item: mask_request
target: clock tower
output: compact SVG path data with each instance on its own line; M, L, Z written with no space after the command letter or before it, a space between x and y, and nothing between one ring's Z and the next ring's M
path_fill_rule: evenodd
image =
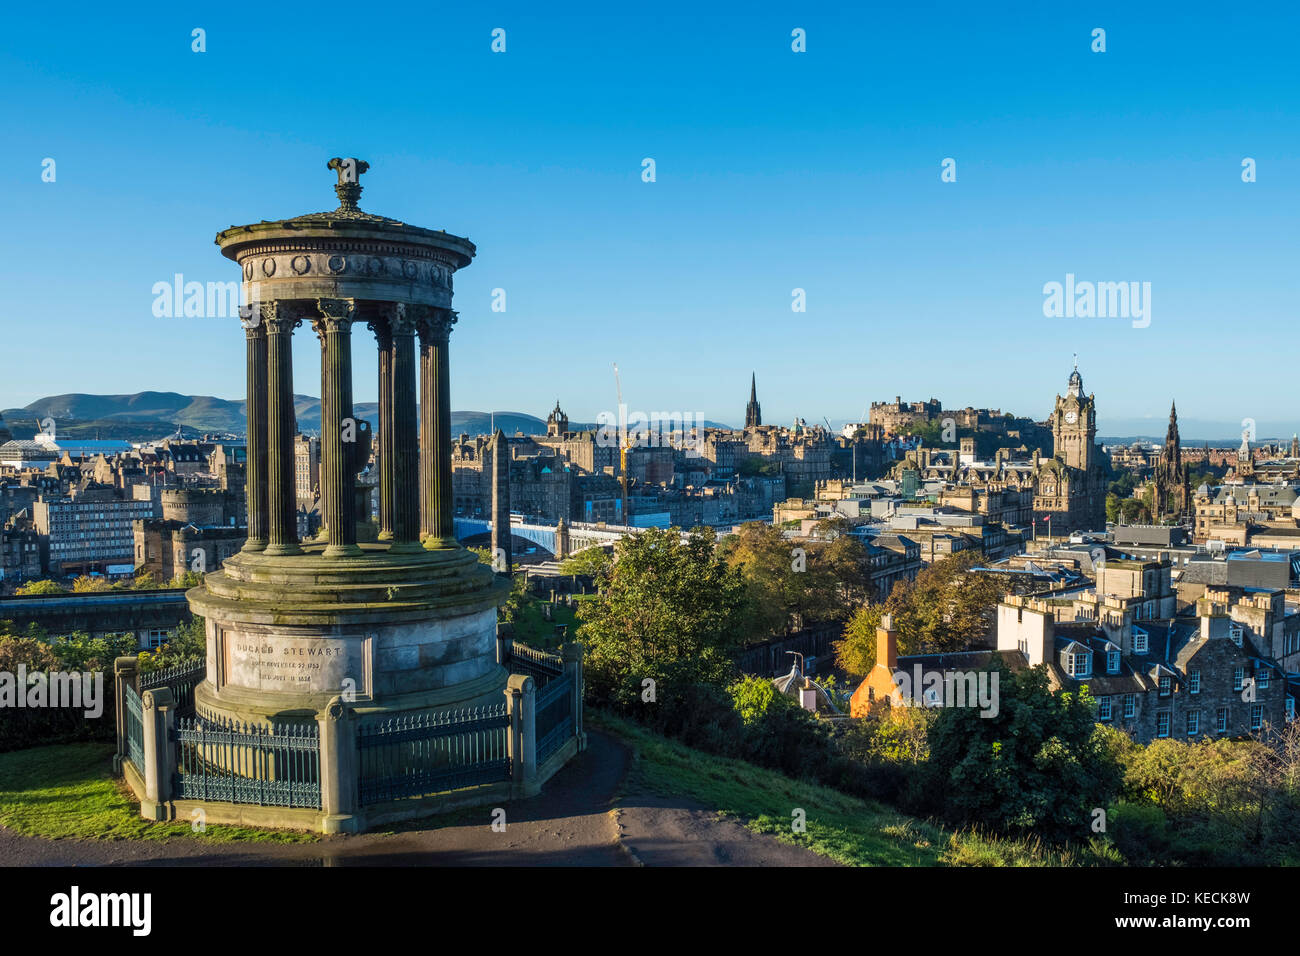
M1091 471L1096 459L1095 437L1096 433L1094 396L1083 394L1082 378L1076 366L1069 379L1066 396L1057 396L1055 407L1050 420L1054 441L1054 455L1068 466L1086 472Z
M1053 458L1040 462L1035 472L1034 511L1036 527L1041 535L1050 526L1053 536L1079 531L1104 531L1106 527L1105 508L1107 476L1095 442L1096 420L1094 395L1084 394L1082 380L1076 365L1069 378L1066 394L1057 396L1054 409L1049 419L1054 441Z

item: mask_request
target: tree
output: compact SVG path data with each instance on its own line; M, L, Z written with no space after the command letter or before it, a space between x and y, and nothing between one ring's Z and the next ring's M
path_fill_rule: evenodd
M151 651L141 651L137 656L141 672L145 673L185 663L192 663L206 658L206 636L205 623L203 617L195 616L189 621L178 626L174 634L168 641Z
M994 611L1003 594L1003 588L993 576L970 571L983 560L978 552L967 551L943 557L924 568L914 580L896 584L886 603L886 610L892 615L894 627L899 631L899 653L932 653L966 649L984 636L993 619Z
M591 576L599 587L601 581L607 576L612 563L612 555L602 547L590 547L571 555L563 560L560 565L560 571L565 574Z
M203 584L204 574L194 571L187 571L176 576L170 583L170 587L175 588L192 588Z
M877 652L877 630L885 610L884 605L867 603L859 607L847 623L842 639L833 644L837 666L852 676L863 678L875 667Z
M1095 719L1095 702L1084 685L1079 692L1052 693L1043 665L1013 674L997 661L988 675L998 674L997 713L987 717L976 707L943 707L929 733L931 792L944 794L940 810L954 824L979 826L1002 832L1029 833L1053 840L1087 840L1095 808L1107 808L1119 792L1123 772Z
M80 593L99 592L111 590L111 586L107 580L101 577L98 578L87 575L83 575L78 577L74 580L72 589L74 593Z
M683 543L677 529L651 529L620 540L607 585L595 598L583 602L577 613L587 651L585 669L591 695L626 711L643 702L643 680L654 680L657 706L669 706L668 697L695 683L725 686L735 672L731 656L740 644L748 614L747 587L743 575L716 556L711 533L698 529Z
M51 580L44 579L30 582L17 588L16 594L26 596L34 596L67 593L67 589Z
M718 547L718 553L727 564L741 572L749 588L753 614L752 625L758 636L777 636L801 628L805 622L844 619L851 605L845 597L846 588L839 577L858 557L865 561L865 551L859 543L838 539L830 544L803 541L791 542L775 527L757 521L742 526L739 532L724 539ZM847 590L851 595L854 584L865 580L865 568L849 572Z

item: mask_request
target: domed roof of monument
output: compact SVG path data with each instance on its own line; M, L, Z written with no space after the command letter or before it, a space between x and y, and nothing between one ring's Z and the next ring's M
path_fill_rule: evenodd
M475 245L468 239L439 230L430 229L362 210L357 203L363 189L358 178L370 168L369 163L360 159L335 157L329 160L327 167L337 173L338 181L334 188L340 204L334 210L315 212L281 220L267 220L242 226L234 225L218 233L215 241L228 258L236 258L237 249L248 242L302 232L310 234L320 230L342 235L360 234L370 238L379 238L438 247L445 251L459 253L460 266L467 265L476 253Z

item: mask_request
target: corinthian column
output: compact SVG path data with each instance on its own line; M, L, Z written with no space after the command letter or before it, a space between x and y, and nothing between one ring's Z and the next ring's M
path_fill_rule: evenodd
M247 391L246 412L247 428L245 490L247 514L247 537L242 550L250 552L263 551L267 545L267 415L266 411L267 391L267 337L260 306L254 303L241 308L241 322L246 332L247 354Z
M293 442L295 419L293 400L291 340L294 329L302 320L287 307L287 303L271 302L262 306L267 340L267 459L268 543L263 552L268 555L289 555L302 553L297 540Z
M322 316L313 323L324 344L321 440L322 444L321 484L328 543L323 553L326 558L359 555L361 551L356 542L354 445L358 437L356 422L352 417L351 330L355 303L352 299L329 298L316 300Z
M378 536L380 541L390 541L393 537L393 503L395 495L393 448L394 423L393 418L393 342L387 309L369 318L368 326L375 335L378 353L379 427L378 481L380 530Z
M453 548L458 546L454 534L452 481L448 346L450 330L456 321L456 313L448 309L430 308L421 313L419 325L421 348L421 427L420 431L423 546L428 549Z
M393 543L389 550L398 552L419 550L420 544L418 418L416 404L415 324L404 303L393 303L389 311L390 325L393 342L393 389L392 393L394 469L393 528Z

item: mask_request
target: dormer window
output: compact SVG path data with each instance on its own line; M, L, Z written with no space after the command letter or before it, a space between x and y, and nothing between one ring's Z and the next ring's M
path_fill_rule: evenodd
M1112 650L1107 652L1107 672L1110 674L1118 674L1120 667L1120 652L1117 650Z
M1234 623L1229 626L1229 638L1239 647L1243 646L1244 628L1240 623Z
M1159 695L1163 697L1168 696L1172 693L1172 678L1166 674L1159 677Z
M1132 632L1134 653L1143 654L1148 652L1149 635L1143 628L1133 627Z
M1070 675L1076 678L1086 677L1091 674L1091 653L1084 652L1067 655L1067 661Z

